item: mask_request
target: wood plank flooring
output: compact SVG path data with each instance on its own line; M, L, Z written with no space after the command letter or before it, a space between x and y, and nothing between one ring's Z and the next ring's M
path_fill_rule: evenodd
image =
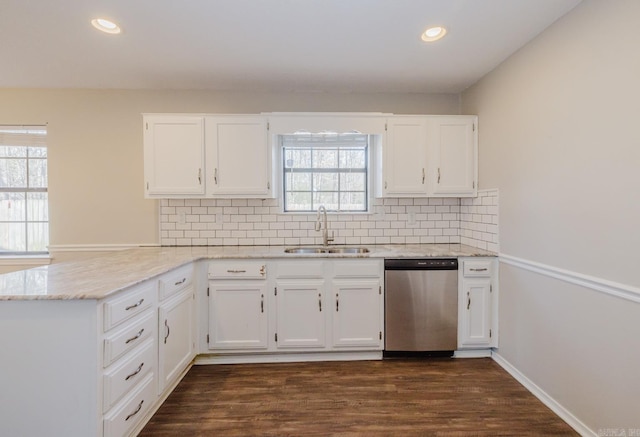
M345 362L291 363L194 366L145 427L140 436L377 436L576 436L574 431L491 359L440 359Z

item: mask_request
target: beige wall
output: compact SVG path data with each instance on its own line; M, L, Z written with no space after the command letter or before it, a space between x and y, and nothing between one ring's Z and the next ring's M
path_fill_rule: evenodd
M500 189L500 247L503 254L571 272L596 277L596 282L613 281L633 290L640 286L638 267L640 240L640 31L640 3L636 0L586 0L462 95L462 113L479 114L480 188ZM624 300L583 287L569 287L566 283L516 267L503 265L500 281L500 354L594 431L609 428L640 428L640 416L637 409L640 386L636 364L640 362L640 300Z
M0 89L0 124L33 124L48 123L50 216L50 243L55 246L64 245L158 244L158 225L157 202L143 199L143 165L141 112L180 112L253 113L275 111L385 112L415 114L425 113L442 114L459 114L459 95L381 94L268 94L195 91L72 90L42 89Z

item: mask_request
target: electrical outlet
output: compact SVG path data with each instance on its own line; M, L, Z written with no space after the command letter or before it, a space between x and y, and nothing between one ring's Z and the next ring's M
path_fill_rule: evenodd
M408 213L408 217L407 224L410 225L415 225L416 223L416 221L415 212L411 211L409 212Z

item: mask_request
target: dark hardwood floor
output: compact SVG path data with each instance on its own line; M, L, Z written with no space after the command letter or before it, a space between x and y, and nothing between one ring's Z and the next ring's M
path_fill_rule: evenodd
M349 362L292 363L194 366L141 432L140 436L329 436L392 436L571 436L579 435L538 400L491 359L440 359Z

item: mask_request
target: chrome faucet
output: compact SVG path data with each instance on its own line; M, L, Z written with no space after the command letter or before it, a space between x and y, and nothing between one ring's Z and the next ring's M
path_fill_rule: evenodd
M334 241L333 232L331 233L331 237L329 237L327 217L326 209L323 205L319 205L317 212L317 218L315 226L315 230L319 232L322 228L323 234L323 246L328 246L329 242ZM321 213L322 215L322 222L321 219Z

